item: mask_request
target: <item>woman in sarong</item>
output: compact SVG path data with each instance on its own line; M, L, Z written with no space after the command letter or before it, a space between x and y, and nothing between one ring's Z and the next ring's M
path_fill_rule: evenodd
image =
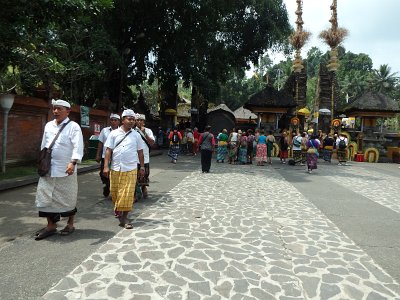
M222 162L220 163L224 163L225 158L228 152L227 147L228 143L228 139L227 130L225 129L223 129L221 133L218 136L218 140L217 159L217 163Z
M313 169L317 169L318 155L319 155L318 150L320 143L316 135L313 135L309 141L307 143L307 165L308 171L311 175L311 173Z
M267 144L267 162L268 164L272 164L272 154L273 146L275 142L275 138L272 130L270 130L268 136L266 138Z
M279 154L281 163L286 164L286 160L288 157L288 148L289 146L287 134L286 132L283 132L281 137L279 141L280 148L280 152Z
M266 137L263 132L260 132L258 137L257 140L257 144L256 149L257 147L256 158L257 166L264 166L264 162L268 159L267 158Z
M242 133L242 134L240 138L240 143L238 156L238 160L239 164L247 164L247 138L246 133Z
M331 161L332 153L334 142L333 136L330 132L327 137L324 139L323 146L323 150L322 152L324 161L328 161L330 163Z
M232 131L230 134L228 139L229 147L228 156L229 154L229 164L235 163L237 155L238 143L238 133L237 133L235 128L234 127Z

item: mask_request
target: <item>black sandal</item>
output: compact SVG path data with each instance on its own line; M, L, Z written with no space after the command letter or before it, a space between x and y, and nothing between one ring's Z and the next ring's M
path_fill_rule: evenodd
M55 229L49 230L45 229L39 233L35 238L35 240L41 240L46 238L50 236L55 234L57 231L57 229Z

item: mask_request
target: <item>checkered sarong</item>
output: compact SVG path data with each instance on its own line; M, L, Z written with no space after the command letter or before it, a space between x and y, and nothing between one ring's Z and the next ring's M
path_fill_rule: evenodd
M137 171L135 168L134 170L123 172L111 170L110 173L110 190L111 196L115 206L115 211L131 211L133 204L135 189L136 185Z

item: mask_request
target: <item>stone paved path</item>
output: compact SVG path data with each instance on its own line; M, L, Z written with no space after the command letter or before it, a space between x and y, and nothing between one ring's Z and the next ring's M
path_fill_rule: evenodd
M135 212L133 216L135 229L131 230L122 230L49 291L43 298L48 299L211 299L363 299L400 299L400 286L351 240L345 235L296 189L275 170L250 166L232 166L219 164L213 166L213 173L205 174L194 172L163 197L157 204ZM352 184L351 171L346 169L346 180L335 176L329 179L344 185ZM366 190L374 182L369 182L357 192L371 196L373 188ZM382 203L396 209L396 205ZM367 171L362 179L368 180Z

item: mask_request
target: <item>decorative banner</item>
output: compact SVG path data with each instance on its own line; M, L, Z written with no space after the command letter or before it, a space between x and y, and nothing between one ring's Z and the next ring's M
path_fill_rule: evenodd
M100 124L96 123L94 123L94 135L99 135L101 131L101 127Z
M89 116L90 108L85 106L80 106L81 120L81 127L89 127L90 125L90 120Z

